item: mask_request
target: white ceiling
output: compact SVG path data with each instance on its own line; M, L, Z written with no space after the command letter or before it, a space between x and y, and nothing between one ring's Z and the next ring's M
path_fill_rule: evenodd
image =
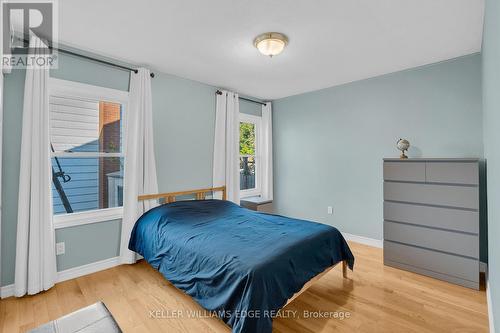
M150 0L146 1L128 0L59 0L60 22L60 42L133 63L146 65L157 70L236 91L242 94L265 99L275 99L436 62L481 51L484 0L167 0ZM281 55L271 58L260 55L251 43L256 35L269 31L283 32L291 42Z

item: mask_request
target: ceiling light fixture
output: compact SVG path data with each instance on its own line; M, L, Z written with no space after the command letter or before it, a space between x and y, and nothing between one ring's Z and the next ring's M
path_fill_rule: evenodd
M272 57L279 54L283 51L285 47L288 43L288 38L284 34L275 32L268 32L260 35L255 38L254 42L254 46L264 55Z

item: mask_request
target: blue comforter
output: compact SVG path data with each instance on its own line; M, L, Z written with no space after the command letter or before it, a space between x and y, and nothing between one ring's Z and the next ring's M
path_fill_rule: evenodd
M150 265L161 272L171 283L191 296L205 309L216 312L235 332L267 333L272 331L272 317L306 282L329 267L343 260L347 260L349 268L353 269L354 257L339 230L327 225L248 210L228 201L212 200L175 202L157 207L147 212L137 221L131 235L129 249L142 255Z

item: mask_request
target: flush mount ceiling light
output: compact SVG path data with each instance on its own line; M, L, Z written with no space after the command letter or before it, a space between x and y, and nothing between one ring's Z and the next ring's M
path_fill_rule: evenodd
M288 38L284 34L275 32L268 32L260 35L255 38L254 42L254 46L264 55L272 57L279 54L283 51L285 47L288 43Z

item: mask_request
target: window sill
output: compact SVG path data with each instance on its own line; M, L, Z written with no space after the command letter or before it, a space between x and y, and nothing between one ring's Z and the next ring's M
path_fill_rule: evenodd
M121 219L123 218L123 207L113 207L115 208L110 208L90 211L67 214L56 215L53 217L53 221L54 229L58 229L77 226Z
M254 189L240 190L240 199L255 197L260 197L261 195L261 193L259 189L257 188Z
M251 203L258 205L264 205L262 204L272 203L272 200L266 199L260 196L250 196L248 197L240 198L240 201L243 201Z

